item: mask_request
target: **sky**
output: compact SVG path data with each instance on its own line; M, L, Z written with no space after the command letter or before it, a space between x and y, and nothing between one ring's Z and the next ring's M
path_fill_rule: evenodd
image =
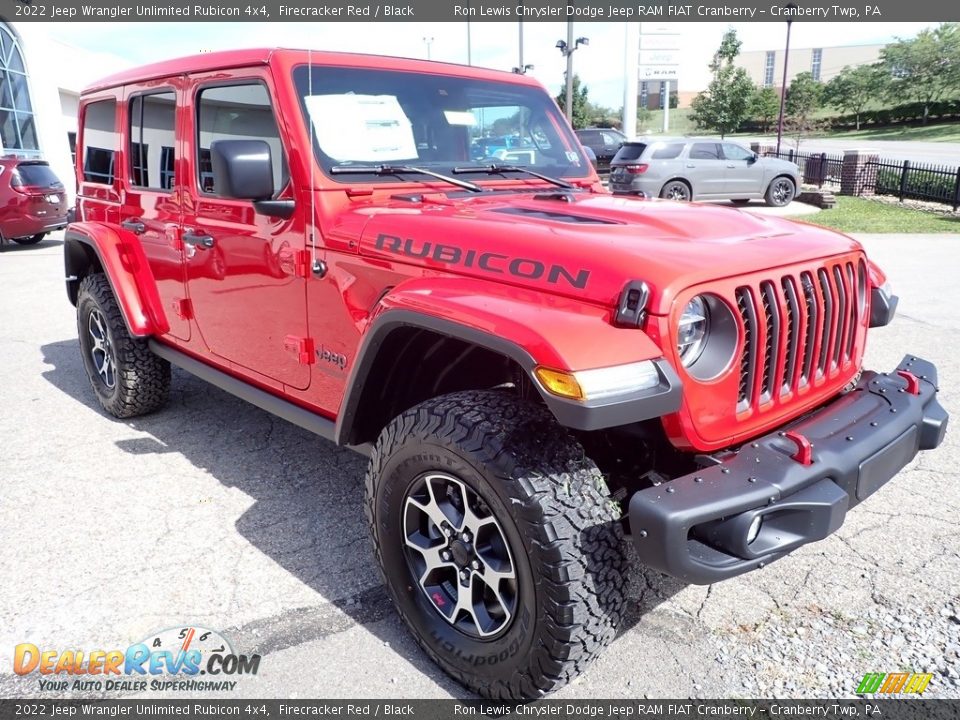
M310 47L320 50L346 51L426 58L429 50L431 59L459 63L467 63L467 23L65 23L33 24L32 30L41 30L57 40L93 52L113 55L132 66L199 52L246 47ZM742 51L782 49L787 23L683 23L643 23L642 32L650 32L652 26L679 33L681 50L680 85L682 90L701 90L708 80L706 66L727 27L734 27L743 43ZM591 43L574 54L574 70L588 86L591 101L616 109L623 105L624 23L575 23L575 37L587 36ZM796 48L888 42L897 37L911 37L932 23L866 23L794 22L791 45ZM536 66L531 73L553 93L559 92L566 64L555 42L566 37L566 23L524 22L524 63ZM519 63L519 23L474 22L469 24L473 64L507 70ZM105 74L121 68L110 67Z

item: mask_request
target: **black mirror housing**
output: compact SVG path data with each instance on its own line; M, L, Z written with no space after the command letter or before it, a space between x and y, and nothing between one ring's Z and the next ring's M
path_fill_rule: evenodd
M218 140L211 143L210 149L215 191L218 195L235 199L262 200L271 198L274 192L272 154L269 144L262 140Z

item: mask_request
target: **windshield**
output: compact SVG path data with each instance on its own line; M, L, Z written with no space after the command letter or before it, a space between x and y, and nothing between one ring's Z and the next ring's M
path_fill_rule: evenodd
M354 184L358 181L399 182L398 177L368 175L334 176L329 170L335 166L397 164L415 166L449 174L454 167L477 163L504 163L522 166L553 176L585 177L591 168L553 100L540 88L505 82L494 82L460 77L368 69L314 67L311 88L307 66L294 69L294 79L301 101L305 119L313 125L316 157L323 170L335 180Z

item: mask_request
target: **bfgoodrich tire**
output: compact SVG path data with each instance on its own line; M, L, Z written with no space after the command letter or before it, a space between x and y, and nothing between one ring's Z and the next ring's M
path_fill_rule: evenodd
M536 698L565 685L613 640L624 606L624 558L618 507L610 498L602 475L580 446L544 408L502 392L469 391L429 400L395 418L381 434L374 448L366 478L366 509L377 560L395 605L421 647L449 674L480 695L492 698Z
M118 418L129 418L149 413L163 406L168 397L171 374L169 363L153 354L149 349L145 340L132 337L128 331L106 276L98 273L89 275L81 281L77 301L77 311L79 342L84 366L99 403L110 414Z

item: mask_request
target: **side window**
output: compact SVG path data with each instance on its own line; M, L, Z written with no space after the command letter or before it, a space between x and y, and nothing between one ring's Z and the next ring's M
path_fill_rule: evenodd
M727 160L740 161L745 161L753 157L753 153L737 145L729 143L724 143L722 146L724 156Z
M288 174L280 136L267 89L257 82L240 85L212 87L201 91L198 98L198 155L196 159L198 170L198 186L202 192L217 195L214 183L210 151L211 143L218 140L242 139L247 140L265 140L271 147L275 191L281 190L286 183Z
M598 143L598 134L594 131L581 131L579 135L580 140L582 144L589 144L593 145Z
M619 137L612 133L604 132L600 133L604 145L610 147L619 147L623 141Z
M173 91L135 97L130 102L130 129L128 151L130 159L130 176L132 184L137 187L164 190L171 190L174 185L174 163L176 100Z
M86 106L84 113L82 142L83 146L83 179L87 182L112 184L114 180L118 138L118 131L116 113L116 102L112 100L92 102Z
M683 143L672 143L657 148L652 152L650 159L677 159L682 152L684 147Z
M710 160L720 160L719 144L713 143L695 143L692 147L689 156L690 159Z

